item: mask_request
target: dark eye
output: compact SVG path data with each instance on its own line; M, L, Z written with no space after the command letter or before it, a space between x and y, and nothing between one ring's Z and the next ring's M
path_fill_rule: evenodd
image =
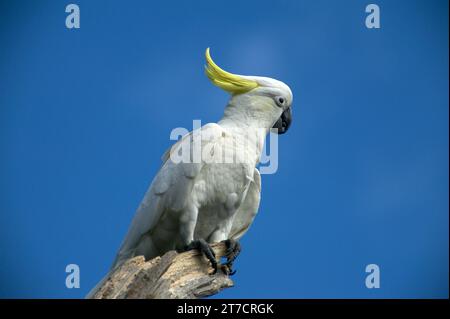
M276 101L277 101L277 104L281 106L282 105L285 103L285 99L282 97L278 97Z

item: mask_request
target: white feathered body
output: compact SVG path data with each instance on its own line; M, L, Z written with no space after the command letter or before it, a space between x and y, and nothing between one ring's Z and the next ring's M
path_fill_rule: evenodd
M212 123L204 126L198 131L192 132L186 136L166 153L163 159L165 162L151 184L140 205L114 263L113 269L127 259L137 255L143 255L149 259L174 249L181 250L193 240L202 238L211 243L231 238L238 239L243 235L253 221L259 206L261 185L259 173L256 168L267 132L258 128L253 129L234 127ZM183 150L183 142L188 144L193 153L195 149L193 137L198 137L201 145L201 160L197 162L180 162L172 160L170 154L177 154Z

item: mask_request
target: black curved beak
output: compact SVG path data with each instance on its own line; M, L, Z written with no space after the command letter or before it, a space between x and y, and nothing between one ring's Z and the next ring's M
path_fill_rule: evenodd
M290 126L292 121L292 114L290 106L289 108L285 110L277 121L273 126L273 128L279 129L277 131L278 134L282 134L286 133Z

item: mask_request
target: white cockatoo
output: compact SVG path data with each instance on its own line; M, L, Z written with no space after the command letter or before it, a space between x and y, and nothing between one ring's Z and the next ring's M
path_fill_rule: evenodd
M164 154L162 166L147 191L136 213L126 236L122 243L111 269L115 269L128 259L143 254L147 260L161 255L170 250L179 250L199 249L209 260L215 272L219 266L230 273L232 263L240 250L239 239L246 233L256 216L260 201L261 179L257 166L262 152L266 136L272 128L276 128L279 135L285 133L291 124L291 107L293 96L289 87L281 81L265 77L236 75L223 70L213 62L208 48L206 52L206 74L213 84L232 94L219 123L209 123L183 137ZM215 254L208 244L225 241L227 248L227 262L221 266L215 258Z

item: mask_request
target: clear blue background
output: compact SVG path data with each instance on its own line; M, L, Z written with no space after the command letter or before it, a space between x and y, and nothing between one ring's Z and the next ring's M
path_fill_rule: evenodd
M65 1L3 1L0 7L0 212L0 297L82 297L106 273L139 202L160 165L160 156L170 144L169 133L175 127L191 128L193 118L205 123L219 120L228 95L211 85L203 74L204 50L210 45L214 59L226 69L241 74L270 76L288 83L294 93L294 121L291 130L280 138L279 172L263 176L262 201L258 218L242 241L243 251L236 264L235 288L223 292L220 297L375 298L448 297L448 160L448 81L448 1L375 1L381 8L381 30L369 30L364 26L366 1L80 1L81 30L65 29ZM381 288L369 290L364 286L366 264L377 263L381 269ZM81 267L81 289L65 288L65 265L75 263Z

